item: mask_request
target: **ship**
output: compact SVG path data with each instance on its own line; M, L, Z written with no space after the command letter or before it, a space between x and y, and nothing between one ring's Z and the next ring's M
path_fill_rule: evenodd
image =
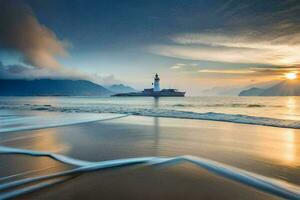
M124 97L183 97L185 96L185 92L178 91L177 89L160 89L160 79L157 73L156 73L154 77L154 82L152 83L153 87L152 88L144 89L143 91L139 92L121 93L115 94L111 96Z

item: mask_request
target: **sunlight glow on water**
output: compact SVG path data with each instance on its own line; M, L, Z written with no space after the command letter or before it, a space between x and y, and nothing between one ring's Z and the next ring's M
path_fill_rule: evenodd
M286 162L291 163L295 162L296 156L296 135L295 130L289 129L287 129L286 132L285 136L286 142L285 151L284 151Z

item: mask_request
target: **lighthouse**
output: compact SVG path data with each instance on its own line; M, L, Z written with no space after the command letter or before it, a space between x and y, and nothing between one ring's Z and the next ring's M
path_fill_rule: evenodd
M173 88L165 89L161 89L160 86L160 79L157 73L156 73L154 77L154 81L152 83L153 88L147 88L140 92L136 92L122 93L112 95L114 96L124 96L137 97L135 96L154 97L156 98L161 97L183 97L185 96L185 92L178 91L177 89L171 89Z
M154 86L153 91L155 92L159 92L160 90L160 85L159 81L160 83L160 79L157 73L156 74L154 78L154 85L153 83Z

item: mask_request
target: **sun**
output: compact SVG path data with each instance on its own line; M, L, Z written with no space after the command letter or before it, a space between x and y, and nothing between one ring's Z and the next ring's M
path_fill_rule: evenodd
M289 72L291 73L286 73L285 76L287 79L292 80L296 79L297 77L297 73L293 72Z

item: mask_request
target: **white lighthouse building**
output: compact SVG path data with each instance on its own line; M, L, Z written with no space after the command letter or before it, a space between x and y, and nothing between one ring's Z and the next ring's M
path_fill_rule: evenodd
M153 87L154 85L153 90L155 92L159 92L160 90L160 79L157 73L156 74L154 78L154 80Z

